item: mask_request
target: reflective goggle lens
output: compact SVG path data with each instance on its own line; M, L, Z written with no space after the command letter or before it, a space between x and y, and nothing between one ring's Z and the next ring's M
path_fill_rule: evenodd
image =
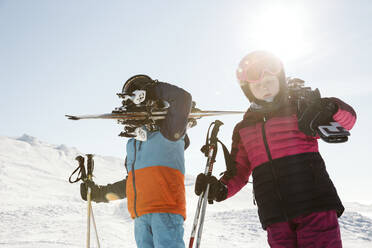
M242 81L252 83L259 82L263 77L266 72L270 74L275 75L279 74L282 69L282 64L279 60L274 57L270 56L262 56L259 58L251 57L248 55L240 62L239 67L237 71L237 75L238 79L242 82Z

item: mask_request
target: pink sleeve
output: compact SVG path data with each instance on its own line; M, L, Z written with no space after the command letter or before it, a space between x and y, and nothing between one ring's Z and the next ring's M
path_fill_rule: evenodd
M234 195L248 183L248 179L251 173L251 169L249 160L243 146L240 141L236 148L233 144L233 146L231 154L234 162L234 166L236 167L236 173L234 177L228 179L224 178L222 178L222 182L226 185L228 189L228 193L227 198L228 198Z
M338 111L333 115L333 119L346 129L349 130L351 130L354 125L356 121L356 114L353 108L349 105L337 98L331 98L333 101L337 103L338 107Z

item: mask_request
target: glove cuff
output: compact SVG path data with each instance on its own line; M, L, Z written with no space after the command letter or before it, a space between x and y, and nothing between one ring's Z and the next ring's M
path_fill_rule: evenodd
M329 98L322 98L321 100L321 104L324 109L333 115L336 113L337 113L339 107L338 107L337 103L336 103Z
M225 200L227 198L228 190L227 186L222 182L220 180L218 181L219 185L219 190L216 196L216 201L219 202Z

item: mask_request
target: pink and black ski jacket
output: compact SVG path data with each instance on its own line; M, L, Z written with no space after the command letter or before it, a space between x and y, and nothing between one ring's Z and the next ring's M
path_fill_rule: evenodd
M344 208L330 179L323 160L318 150L317 137L307 136L298 129L298 121L295 107L288 103L275 112L267 113L255 112L249 109L246 113L242 121L237 124L234 130L231 154L237 173L232 177L225 176L221 179L226 185L228 189L227 198L231 197L247 184L249 177L252 173L254 194L258 207L259 217L264 230L269 224L287 221L302 214L317 212L334 209L340 217L343 212ZM336 98L329 98L338 104L338 111L333 115L333 119L349 131L356 121L355 111L347 104Z

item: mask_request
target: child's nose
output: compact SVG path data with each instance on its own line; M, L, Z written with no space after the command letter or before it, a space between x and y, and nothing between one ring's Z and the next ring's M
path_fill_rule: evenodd
M267 90L268 89L268 85L269 84L265 83L263 84L262 85L262 89Z

